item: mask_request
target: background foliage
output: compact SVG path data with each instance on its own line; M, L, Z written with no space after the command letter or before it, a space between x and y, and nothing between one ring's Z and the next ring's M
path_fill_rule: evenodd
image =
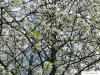
M85 70L100 70L99 61L100 63L100 25L99 27L100 21L100 1L98 0L1 0L0 3L0 66L0 73L4 75L69 75L80 75L81 72Z

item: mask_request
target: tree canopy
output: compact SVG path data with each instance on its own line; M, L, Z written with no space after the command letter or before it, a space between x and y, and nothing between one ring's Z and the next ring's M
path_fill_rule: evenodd
M82 70L83 71L92 70L100 70L100 24L100 1L98 0L0 0L0 71L1 75L81 75Z

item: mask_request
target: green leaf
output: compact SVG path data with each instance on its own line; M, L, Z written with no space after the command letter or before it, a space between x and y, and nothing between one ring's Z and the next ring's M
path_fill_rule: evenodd
M97 17L95 16L93 16L93 20L96 21Z
M32 31L27 34L31 37L33 37L37 40L39 40L41 38L41 34L40 31L36 31L34 32Z
M41 50L41 42L37 42L34 46L38 49Z
M100 4L100 1L96 1L96 4Z
M17 5L19 4L19 0L13 0L13 3Z
M29 32L30 37L31 36L38 37L41 35L40 31L36 31L34 32L33 31Z
M34 37L34 31L33 33L32 31L28 33L28 36L32 37L33 35Z
M50 62L45 62L44 65L44 69L46 70L51 69L53 64Z
M35 31L37 32L33 32L34 37L36 38L40 38L41 36L41 35L40 31Z

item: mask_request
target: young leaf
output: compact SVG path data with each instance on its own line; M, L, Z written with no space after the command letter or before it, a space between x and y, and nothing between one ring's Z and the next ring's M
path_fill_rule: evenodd
M20 0L13 0L13 3L17 5L18 5L19 1Z
M36 38L40 38L41 36L41 35L40 31L35 31L37 32L33 32L34 37Z

